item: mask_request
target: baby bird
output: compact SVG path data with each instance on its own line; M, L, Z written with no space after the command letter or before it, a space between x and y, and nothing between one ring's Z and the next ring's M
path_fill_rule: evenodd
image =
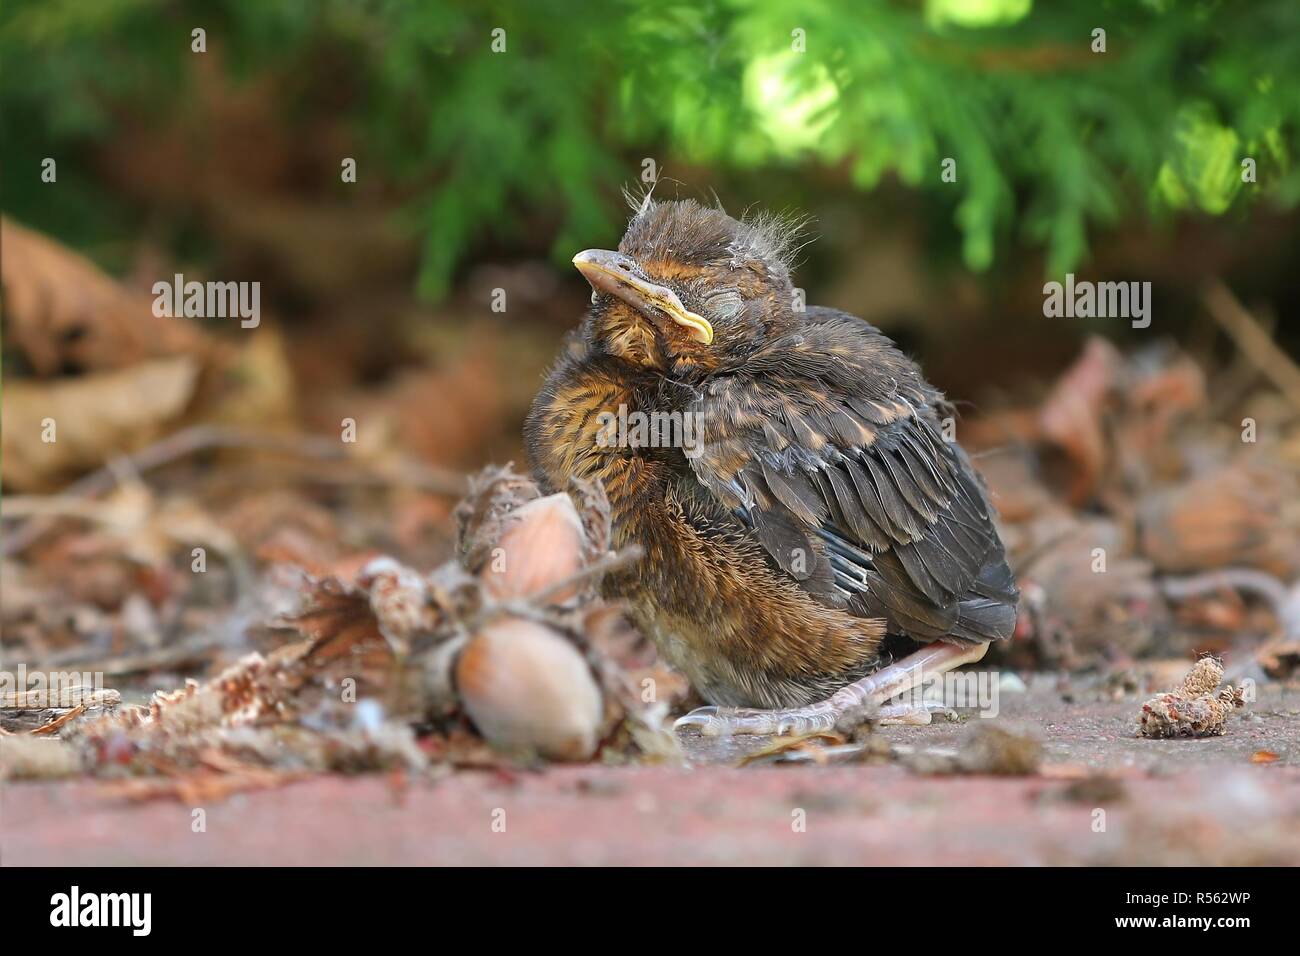
M736 218L692 201L655 202L648 197L636 210L617 251L587 250L572 260L593 288L590 310L547 378L527 418L524 436L536 478L551 490L564 490L572 478L601 479L610 501L616 547L639 544L644 557L604 583L609 595L627 600L636 622L711 705L677 722L706 734L810 732L832 728L843 715L871 708L896 719L926 723L928 711L885 702L940 672L982 658L990 641L1007 639L1014 629L1018 594L984 489L963 449L945 437L946 400L880 330L848 313L805 305L789 274L793 229L779 217ZM902 638L914 653L890 664L882 646L887 634Z

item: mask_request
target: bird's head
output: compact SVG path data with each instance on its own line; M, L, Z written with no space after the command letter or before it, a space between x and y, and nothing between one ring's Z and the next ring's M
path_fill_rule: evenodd
M638 206L617 251L585 250L572 260L593 288L590 328L595 339L610 353L631 362L678 375L698 374L739 365L772 332L793 320L795 291L790 278L790 253L798 226L780 218L762 216L736 220L720 210L689 201L652 202L648 198Z

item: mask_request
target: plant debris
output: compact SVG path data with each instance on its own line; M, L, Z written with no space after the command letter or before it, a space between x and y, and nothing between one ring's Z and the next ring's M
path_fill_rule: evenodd
M384 555L368 561L350 584L335 576L303 578L304 606L283 622L308 639L282 645L267 655L251 652L205 683L191 680L175 692L155 694L147 706L126 707L92 720L44 725L46 752L13 735L0 742L5 772L14 777L61 776L84 772L105 777L152 776L223 778L201 784L205 792L269 786L271 769L287 775L326 771L425 770L431 759L483 763L482 743L465 730L475 730L506 759L589 760L603 747L609 759L680 760L675 738L664 727L666 708L645 705L627 674L606 649L627 642L622 614L599 599L593 586L603 571L626 559L607 554L608 508L598 487L577 489L578 505L567 495L541 496L528 478L498 468L479 481L460 514L462 548L474 571L453 560L424 575ZM138 795L192 792L198 780L181 787L130 787L121 792Z
M97 716L114 712L120 704L120 694L112 689L100 690L78 686L67 686L54 691L30 691L15 693L0 693L0 730L8 733L21 732L47 734L76 719Z
M1218 692L1224 673L1221 661L1207 655L1197 661L1176 690L1155 697L1143 704L1137 736L1152 738L1201 737L1219 736L1225 733L1227 718L1236 709L1244 707L1243 692L1230 686Z
M1007 776L1031 776L1039 773L1043 758L1043 746L1040 738L1028 731L977 720L970 725L956 748L925 747L921 748L899 746L895 748L896 756L914 772L937 775L968 774Z

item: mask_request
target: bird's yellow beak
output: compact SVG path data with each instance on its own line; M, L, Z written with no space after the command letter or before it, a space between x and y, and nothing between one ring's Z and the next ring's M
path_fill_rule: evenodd
M573 263L596 291L612 294L649 317L656 311L668 316L673 322L685 328L692 338L706 345L712 344L714 334L710 323L699 315L686 309L673 289L647 281L634 259L618 252L592 249L581 252L573 258Z

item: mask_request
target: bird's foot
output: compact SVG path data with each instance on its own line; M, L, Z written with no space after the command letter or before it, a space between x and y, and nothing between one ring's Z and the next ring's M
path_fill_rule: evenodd
M923 704L886 704L889 700L918 686L925 680L967 663L979 661L987 650L987 645L963 646L935 642L839 690L828 699L810 705L782 710L768 710L709 706L696 709L675 722L674 729L695 728L703 736L754 735L802 735L833 730L841 719L851 714L867 713L887 723L928 724L935 710L947 710L941 706L933 707Z
M830 730L834 727L839 715L828 709L813 711L824 704L785 710L769 710L707 706L698 708L678 719L673 729L696 728L702 736L758 735L797 736Z

